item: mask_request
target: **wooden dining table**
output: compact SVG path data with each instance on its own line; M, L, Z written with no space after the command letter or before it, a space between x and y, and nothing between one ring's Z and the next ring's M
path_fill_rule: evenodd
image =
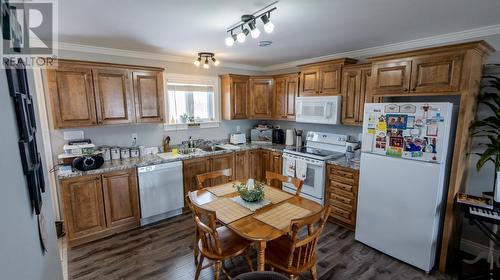
M322 210L322 205L318 203L302 197L290 194L289 198L277 203L272 203L261 208L251 213L246 216L231 222L226 223L218 218L218 222L226 226L242 237L255 242L257 246L257 271L264 271L265 261L265 251L267 242L280 237L285 234L290 230L289 226L284 229L279 229L256 218L258 216L272 210L284 203L287 203L309 210L311 215ZM238 196L237 191L221 195L213 194L224 188L227 190L229 185L233 185L233 183L239 183L239 181L235 181L195 191L192 202L203 207L203 206L222 198L232 198ZM288 194L280 189L265 185L264 190L265 195L268 188L273 188L273 190ZM215 210L217 216L217 209L211 209ZM291 217L294 218L301 218L299 217Z

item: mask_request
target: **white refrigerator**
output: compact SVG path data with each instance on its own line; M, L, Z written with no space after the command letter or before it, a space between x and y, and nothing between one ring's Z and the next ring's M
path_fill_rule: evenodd
M449 146L452 133L453 107L452 103L369 103L365 105L363 128L355 239L384 253L428 272L433 268L436 258L436 252L441 233L442 215L444 209L447 186Z

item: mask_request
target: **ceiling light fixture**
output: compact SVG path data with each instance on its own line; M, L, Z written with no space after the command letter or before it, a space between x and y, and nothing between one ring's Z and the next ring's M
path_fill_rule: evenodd
M270 13L266 14L261 17L261 19L264 24L264 30L268 33L272 33L274 29L274 25L270 20Z
M279 1L275 1L267 6L252 14L246 14L241 16L241 20L226 30L229 34L225 41L226 45L230 47L234 45L234 42L237 41L240 43L244 43L249 33L251 34L252 38L258 38L262 32L256 26L259 17L264 25L264 29L266 33L271 33L274 29L274 24L270 21L271 13L277 9L275 6ZM241 28L241 32L236 35L232 33L239 28ZM246 24L249 28L244 28Z
M242 25L242 32L237 35L237 41L240 43L244 43L249 32L247 28L244 28L244 30Z
M194 65L198 67L200 66L201 58L202 57L197 57L199 58L194 61Z
M215 54L210 52L202 52L198 53L198 58L194 61L194 65L198 67L202 64L202 60L204 60L203 64L203 68L205 69L209 69L210 68L209 61L210 59L213 63L215 67L216 66L220 65L220 61L215 58Z
M249 23L250 31L251 29L250 33L252 37L253 38L257 38L259 37L261 32L260 31L256 26L255 23L255 21L253 21Z
M235 34L233 34L232 30L231 33L225 40L226 45L230 47L234 45L234 41L235 42L237 38L236 39L237 35Z

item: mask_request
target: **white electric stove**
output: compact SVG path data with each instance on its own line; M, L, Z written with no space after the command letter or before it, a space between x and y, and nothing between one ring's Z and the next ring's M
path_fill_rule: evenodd
M293 163L294 167L298 161L304 161L307 165L306 177L301 192L301 196L312 200L322 204L324 203L324 193L326 169L326 161L345 156L346 148L347 135L333 134L329 133L313 132L311 131L307 133L305 147L290 148L283 151L283 174L287 176L292 176L289 170L289 165ZM283 183L283 190L291 193L295 193L295 189L292 184Z

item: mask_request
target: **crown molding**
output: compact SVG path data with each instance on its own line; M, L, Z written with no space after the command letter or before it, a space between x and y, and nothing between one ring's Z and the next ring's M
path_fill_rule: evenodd
M300 65L347 57L358 59L390 53L448 44L500 34L500 24L496 25L487 26L456 32L427 37L408 41L367 48L351 51L336 53L328 55L282 63L263 67L251 65L235 63L223 63L222 67L246 70L260 72L272 72L296 67ZM54 42L54 47L60 50L107 55L166 61L164 62L192 63L192 57L180 56L148 52L111 48L101 47L63 42Z
M460 42L462 41L500 34L500 24L497 25L486 26L457 32L456 32L427 37L408 41L367 48L363 49L338 53L322 56L306 59L304 59L263 67L265 72L271 72L296 67L299 65L347 57L352 58L365 58L370 56L381 55L393 52L407 51L409 50L428 47Z
M186 63L193 63L193 57L180 56L157 53L152 52L136 51L121 49L102 47L93 46L80 44L69 43L65 42L55 42L54 46L59 50L71 51L96 54L117 56L138 58L143 59L155 60L159 60L167 62ZM263 67L256 66L244 64L232 63L224 63L220 67L229 68L241 69L251 71L263 71Z

